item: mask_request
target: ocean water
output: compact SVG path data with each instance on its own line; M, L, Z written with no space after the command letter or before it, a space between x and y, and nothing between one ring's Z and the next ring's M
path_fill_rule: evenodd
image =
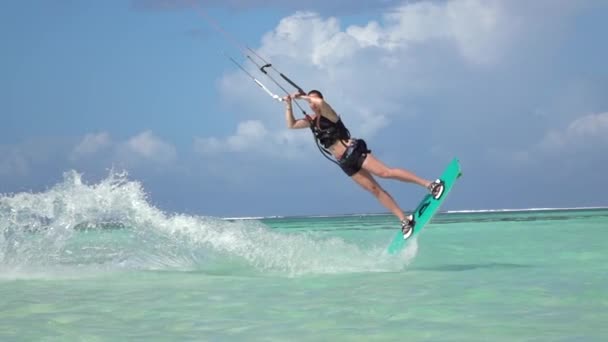
M403 254L391 257L384 252L396 232L395 219L389 215L358 215L338 217L265 218L240 220L165 213L150 205L140 184L116 173L97 184L83 184L78 173L67 173L64 181L43 193L24 193L0 196L0 341L437 341L608 341L608 210L596 209L453 213L440 213Z

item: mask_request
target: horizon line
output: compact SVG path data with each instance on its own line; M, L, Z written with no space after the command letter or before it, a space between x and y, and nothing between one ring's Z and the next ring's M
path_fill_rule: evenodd
M490 213L513 212L547 211L562 210L562 211L575 210L595 210L608 209L608 206L586 206L584 207L549 207L527 208L482 209L449 210L443 211L439 211L438 214L455 214L478 213ZM389 212L382 212L380 213L349 213L339 214L317 215L280 215L258 216L228 217L220 217L224 220L249 220L272 219L295 218L330 218L356 216L372 216L393 215Z

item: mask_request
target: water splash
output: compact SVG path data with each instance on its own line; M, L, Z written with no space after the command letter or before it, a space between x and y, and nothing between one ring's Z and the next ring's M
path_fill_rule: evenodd
M9 270L14 274L20 270L45 269L128 270L132 269L155 270L189 270L230 273L249 272L267 273L293 276L303 274L394 271L402 269L416 256L417 244L407 250L398 258L386 256L383 246L364 248L339 238L312 231L292 233L278 232L255 220L231 222L219 218L178 214L169 215L149 204L140 182L128 180L126 173L111 172L108 177L97 184L88 185L83 182L80 174L71 171L64 174L64 180L47 191L39 193L21 193L9 196L0 196L0 269Z

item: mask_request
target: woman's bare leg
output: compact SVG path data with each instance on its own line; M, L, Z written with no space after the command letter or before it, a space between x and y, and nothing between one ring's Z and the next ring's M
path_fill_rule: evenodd
M399 180L405 182L414 183L424 187L428 187L431 181L421 178L416 175L412 172L408 170L401 168L395 168L389 167L384 164L370 153L366 157L362 165L363 168L372 174L382 178L386 178Z
M395 201L388 192L387 192L380 186L369 172L363 169L352 176L351 177L354 181L374 195L382 205L388 209L401 221L405 220L406 216Z

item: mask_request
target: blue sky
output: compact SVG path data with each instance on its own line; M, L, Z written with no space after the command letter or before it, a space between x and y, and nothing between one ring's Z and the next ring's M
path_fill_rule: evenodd
M171 212L219 216L326 214L385 211L378 203L319 153L309 131L286 131L282 105L271 100L220 53L224 50L255 72L229 41L212 29L198 11L206 10L226 29L267 58L306 89L320 88L355 136L365 138L373 152L388 164L407 168L429 179L437 176L452 157L460 157L465 174L443 209L472 209L591 206L608 206L602 190L607 187L608 157L608 47L606 43L608 4L602 1L383 1L379 2L349 1L179 1L145 0L93 2L57 1L4 1L0 3L0 38L3 43L0 59L0 193L41 191L62 181L64 171L77 170L91 184L105 178L111 168L128 171L130 179L141 182L153 204ZM380 183L407 209L414 206L425 190L411 185L381 179ZM268 86L273 85L258 72L257 77Z

